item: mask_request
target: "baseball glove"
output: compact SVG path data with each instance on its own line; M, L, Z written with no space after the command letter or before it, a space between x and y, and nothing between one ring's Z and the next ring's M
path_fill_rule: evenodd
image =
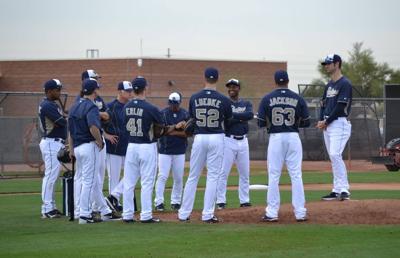
M57 159L62 163L70 163L71 161L70 154L69 156L69 152L66 148L62 148L58 151L57 155Z

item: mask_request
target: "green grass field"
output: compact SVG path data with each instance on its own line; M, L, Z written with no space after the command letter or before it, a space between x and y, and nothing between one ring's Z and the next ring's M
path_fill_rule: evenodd
M299 224L291 225L251 224L247 225L221 224L209 225L198 223L165 222L158 224L140 224L126 225L119 221L108 222L92 225L79 225L75 222L69 222L66 218L55 220L44 220L40 219L40 181L36 179L20 179L16 180L0 180L0 193L35 192L16 195L0 194L0 205L3 217L0 221L0 257L400 257L400 225L377 226L359 225L323 225ZM384 172L350 173L350 182L400 182L400 174ZM352 199L400 199L400 190L361 190L352 192ZM304 183L331 183L331 173L304 173ZM265 192L256 191L250 193L253 205L265 206ZM237 191L228 191L227 196L229 207L238 207ZM308 202L319 200L324 191L306 191L306 198ZM251 183L266 183L266 176L261 173L255 173L251 178ZM197 191L195 209L201 209L202 205L203 191ZM290 191L282 191L281 197L283 203L290 202ZM237 176L233 175L229 181L230 185L237 185ZM58 184L57 201L61 204L60 184ZM289 183L288 176L284 174L281 183ZM205 182L203 177L198 185L204 186ZM166 191L166 199L169 200L170 191Z

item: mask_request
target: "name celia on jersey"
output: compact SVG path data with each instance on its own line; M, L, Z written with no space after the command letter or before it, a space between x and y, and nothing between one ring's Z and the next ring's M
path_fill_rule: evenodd
M144 109L140 108L130 107L132 108L127 108L126 111L126 115L131 115L142 116L143 112L143 110Z
M217 99L209 98L198 98L200 99L195 99L195 105L196 107L203 106L210 106L218 108L220 107L221 101Z
M270 99L270 103L269 106L273 106L281 104L289 105L295 107L297 106L298 100L293 98L285 97L274 97Z

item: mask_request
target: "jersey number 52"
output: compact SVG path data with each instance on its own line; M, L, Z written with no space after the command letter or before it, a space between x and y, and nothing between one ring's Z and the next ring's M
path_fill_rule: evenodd
M272 124L275 126L281 126L284 124L287 126L293 126L295 122L295 110L296 109L287 107L287 108L278 107L274 107L272 110Z
M208 109L210 110L205 109L201 108L203 109L196 109L196 125L200 127L212 127L214 128L219 126L219 121L218 123L219 117L219 111L216 109Z

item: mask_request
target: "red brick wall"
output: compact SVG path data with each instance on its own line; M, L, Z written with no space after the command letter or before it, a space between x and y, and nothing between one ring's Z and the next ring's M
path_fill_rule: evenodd
M115 88L118 82L124 80L130 80L139 74L147 78L150 84L149 92L151 96L166 96L173 90L179 90L185 97L202 88L203 84L203 72L206 67L213 66L220 70L221 84L232 77L240 79L243 85L242 96L255 97L270 90L273 85L273 72L278 69L286 69L286 62L263 62L229 61L189 60L165 59L144 59L140 72L135 59L85 59L83 60L59 60L37 61L0 61L0 91L30 91L41 92L43 83L52 78L59 78L65 86L65 91L72 95L76 95L79 91L81 82L80 77L83 70L94 69L103 77L100 81L104 86L101 91L104 96L115 95ZM177 84L168 87L168 80L172 80Z
M149 97L155 97L154 103L162 106L166 103L164 99L173 91L179 91L186 98L203 87L203 73L205 68L211 66L216 67L220 72L220 82L218 89L226 94L224 82L233 77L240 79L242 86L241 97L261 97L273 88L273 73L278 69L286 69L286 62L267 62L233 61L191 60L167 59L143 59L143 64L140 70L137 64L137 59L83 59L81 60L12 61L0 61L0 91L25 92L43 92L42 87L45 81L54 78L60 79L64 86L64 91L71 96L75 96L79 93L81 84L81 73L87 69L93 69L103 77L99 80L103 86L100 93L107 100L116 95L116 84L123 80L131 80L138 75L144 76L148 81L150 86L148 92ZM10 97L1 104L4 115L30 115L37 112L37 104L41 97L36 96L31 98L27 97L20 99ZM172 86L167 85L170 80L176 83ZM74 98L69 98L68 103L72 103ZM184 106L187 100L183 102Z

